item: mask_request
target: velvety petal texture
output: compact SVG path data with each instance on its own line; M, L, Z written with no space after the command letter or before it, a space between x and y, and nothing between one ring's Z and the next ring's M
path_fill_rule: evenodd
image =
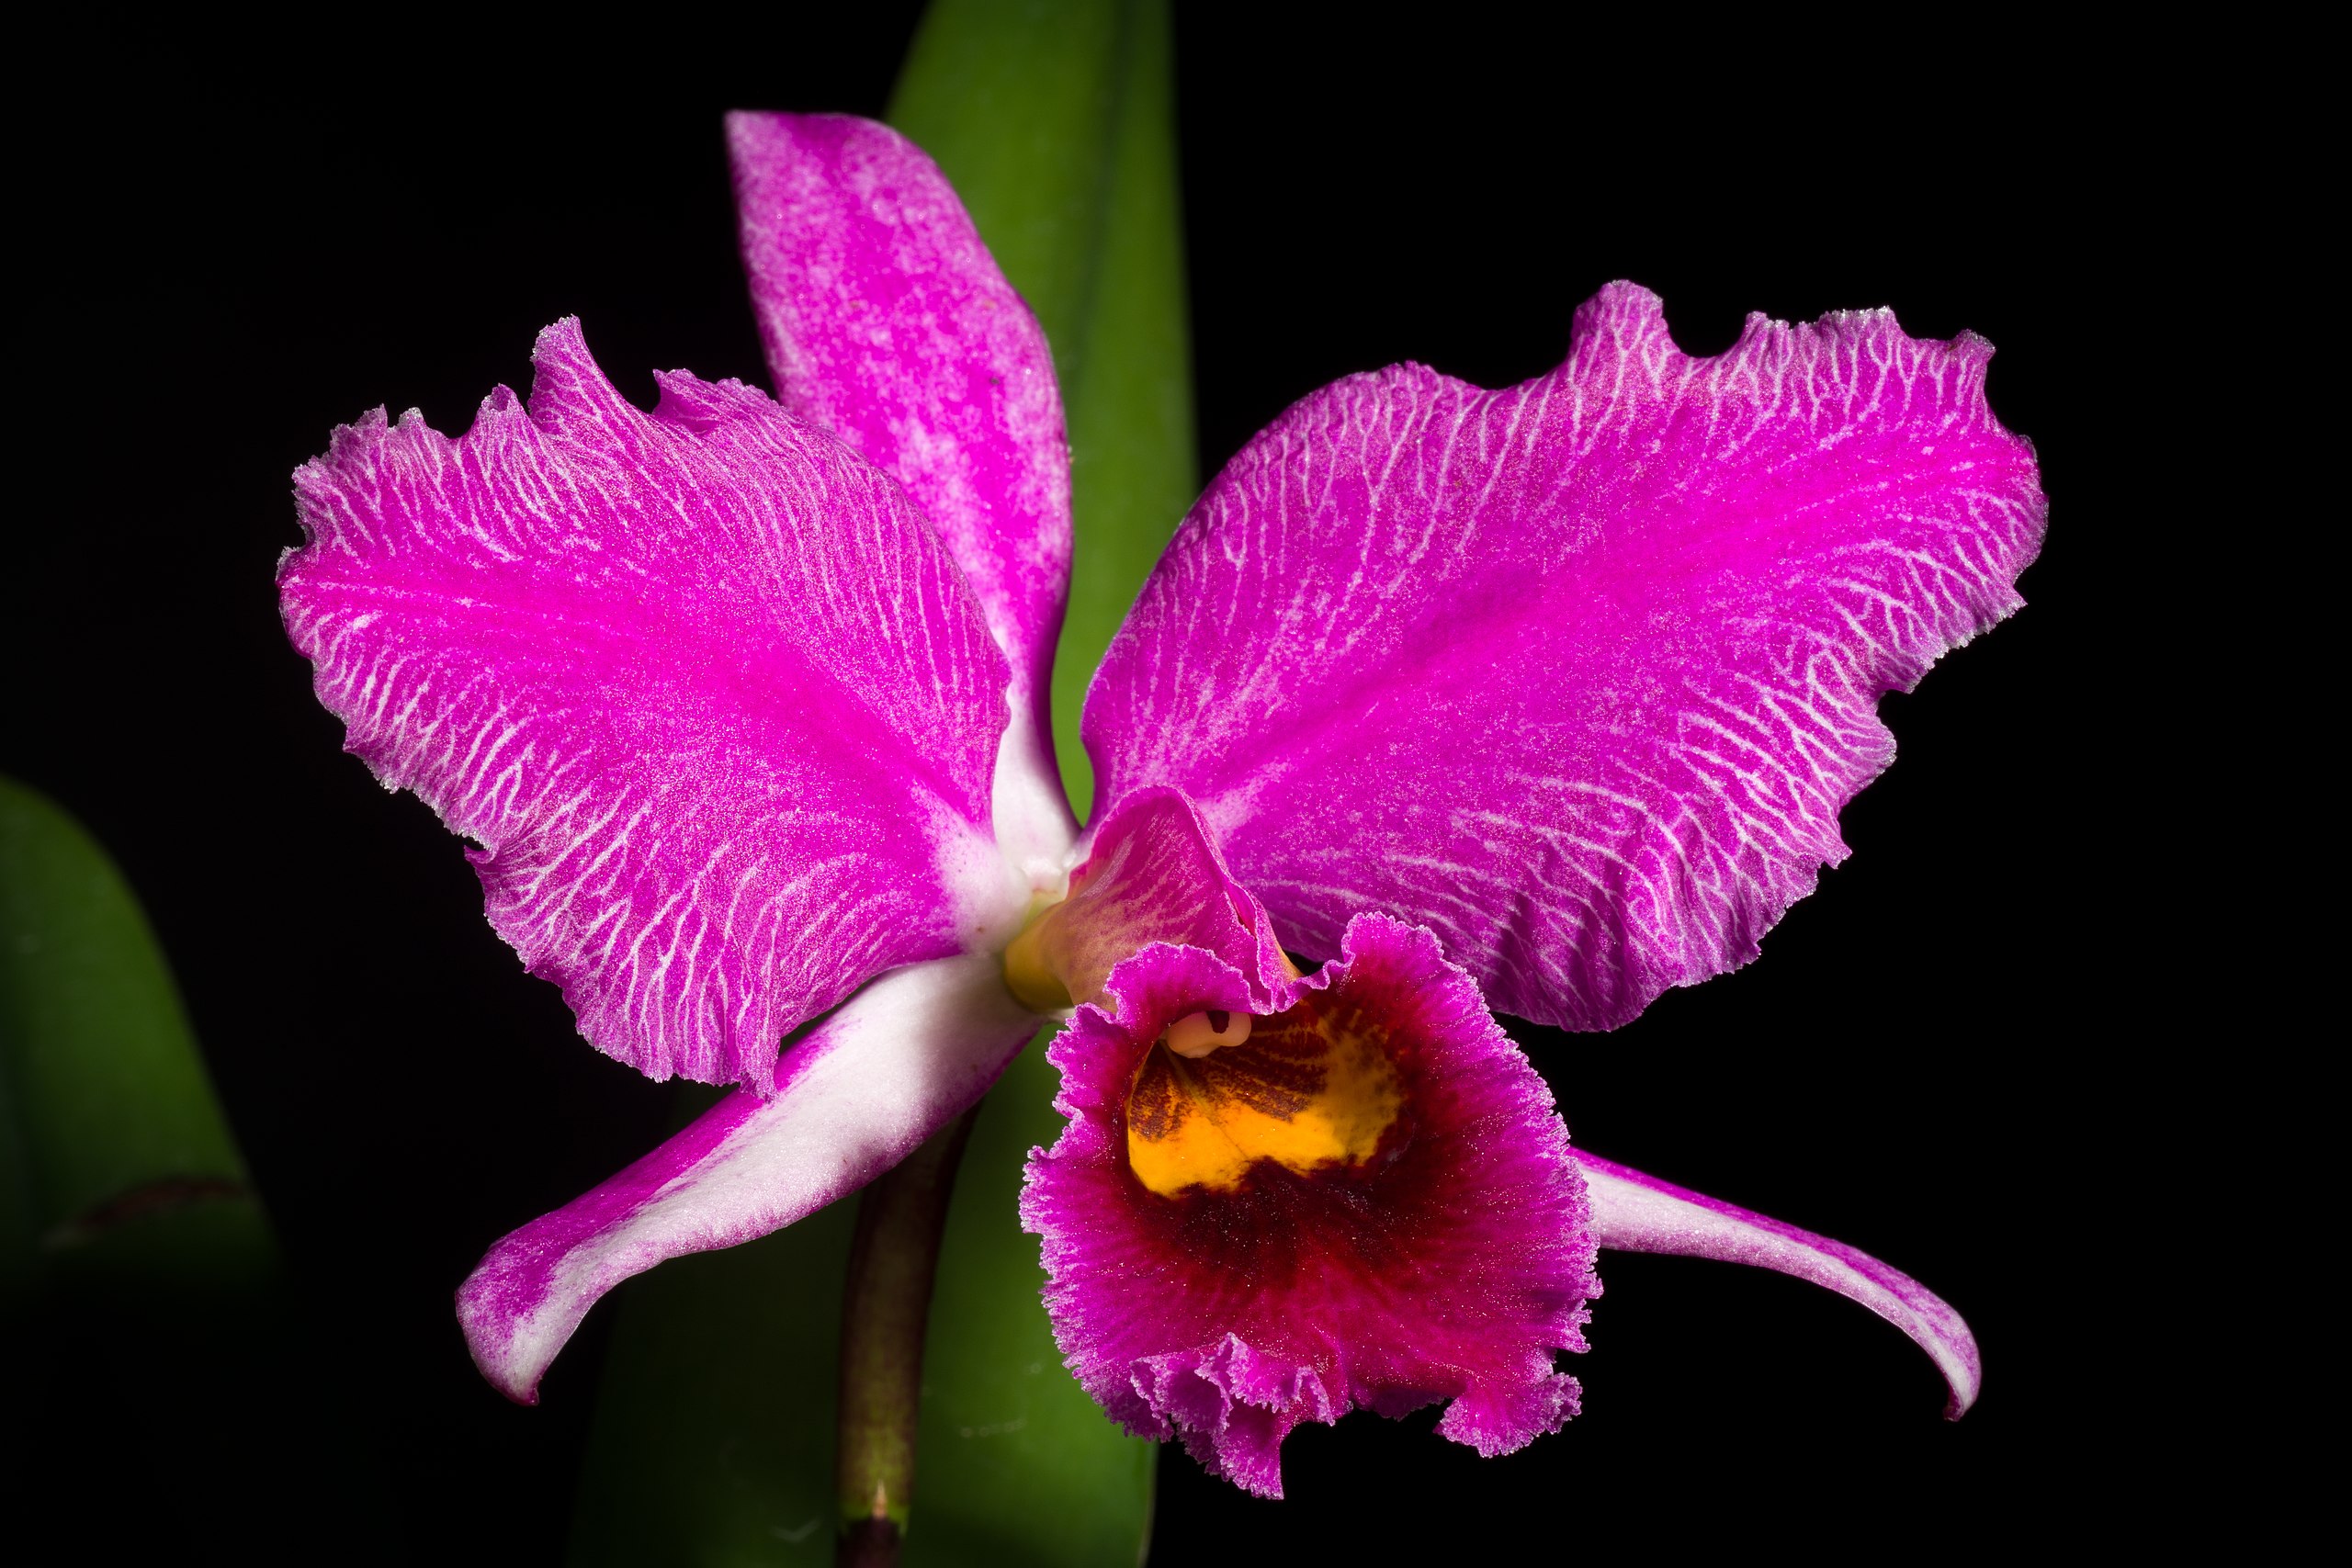
M1394 1416L1438 1400L1453 1400L1439 1430L1489 1455L1511 1450L1575 1414L1577 1384L1553 1367L1556 1350L1584 1348L1585 1302L1597 1292L1583 1190L1547 1089L1487 1014L1470 978L1444 961L1431 934L1375 915L1351 923L1339 959L1302 983L1292 1011L1257 1022L1249 1046L1217 1052L1194 1067L1228 1064L1236 1115L1282 1115L1318 1087L1291 1074L1310 1035L1372 1044L1393 1077L1387 1124L1363 1157L1300 1168L1262 1158L1241 1174L1163 1193L1137 1177L1136 1111L1166 1048L1154 1043L1171 1021L1201 1009L1246 1009L1250 988L1235 967L1199 949L1157 945L1119 965L1100 1005L1082 1006L1049 1051L1065 1081L1057 1107L1072 1119L1052 1151L1032 1154L1023 1222L1044 1238L1048 1307L1069 1369L1112 1416L1140 1435L1180 1436L1205 1467L1264 1496L1281 1495L1280 1442L1299 1421L1330 1422L1357 1405Z
M458 1292L458 1315L479 1368L509 1398L534 1404L538 1380L592 1305L621 1280L673 1257L754 1241L846 1195L891 1168L934 1131L975 1104L1041 1022L1010 999L994 959L974 954L911 965L876 979L783 1054L764 1094L739 1089L669 1142L580 1199L514 1232L494 1246Z
M1109 807L1145 787L1173 784L1190 795L1292 949L1328 957L1357 910L1383 909L1430 927L1500 1011L1575 1028L1608 1028L1632 1018L1666 987L1696 982L1751 959L1765 931L1844 853L1837 812L1893 755L1875 700L2019 605L2012 583L2038 549L2045 513L2030 446L1998 425L1984 399L1987 344L1910 340L1887 311L1838 314L1796 328L1753 317L1735 347L1709 360L1679 352L1653 294L1619 283L1580 308L1562 368L1517 388L1489 392L1409 365L1335 383L1295 405L1235 458L1190 514L1116 639L1090 693L1083 729Z
M1006 664L955 563L896 481L751 388L668 375L650 415L624 400L593 363L574 321L540 335L529 405L497 389L462 439L447 440L413 411L393 427L380 411L345 429L295 479L306 543L280 563L286 626L356 751L389 787L412 788L471 840L492 923L536 973L558 981L593 1044L646 1072L768 1088L779 1040L881 970L981 945L1022 904L989 836L991 781L1005 714Z
M1955 1421L1975 1402L1982 1382L1981 1358L1973 1334L1956 1310L1906 1275L1849 1246L1578 1151L1572 1156L1585 1176L1594 1238L1600 1247L1621 1250L1700 1257L1766 1268L1808 1280L1858 1302L1900 1328L1926 1351L1946 1381L1951 1395L1944 1414Z
M1041 853L1066 848L1074 831L1053 764L1046 709L1049 671L1067 592L1071 551L1069 458L1061 405L1049 349L1035 317L1001 272L950 185L924 152L888 126L850 117L736 112L726 121L744 260L769 363L785 406L831 431L903 484L949 547L1012 666L1020 773L998 811L1008 838L1037 839Z

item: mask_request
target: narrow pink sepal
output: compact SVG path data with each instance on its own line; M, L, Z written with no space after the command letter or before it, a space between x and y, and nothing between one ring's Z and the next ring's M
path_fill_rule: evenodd
M769 364L784 405L831 431L903 484L948 546L1012 668L1012 708L1027 724L1022 766L1043 780L1000 807L1000 817L1043 813L1064 848L1073 833L1047 737L1050 667L1067 594L1071 547L1069 452L1051 353L1034 314L1003 276L954 190L926 153L888 126L845 116L736 112L726 120L744 263Z
M1569 1156L1583 1169L1595 1241L1603 1248L1704 1258L1769 1269L1808 1280L1857 1302L1900 1328L1928 1354L1948 1383L1947 1418L1956 1420L1974 1404L1982 1384L1979 1348L1965 1321L1949 1304L1906 1275L1846 1245L1576 1150Z
M981 945L989 921L1020 910L989 829L1007 668L952 559L898 484L829 434L741 384L668 375L650 415L623 400L594 363L574 321L540 334L528 407L500 387L460 440L432 431L413 410L393 427L380 410L335 433L331 449L294 476L306 543L279 564L286 628L355 751L389 787L412 789L470 840L491 922L534 973L557 980L593 1044L649 1074L767 1086L780 1039L881 970Z
M536 1404L538 1380L594 1303L624 1280L673 1257L738 1245L772 1233L850 1193L895 1165L933 1132L975 1104L1042 1021L1012 1002L993 958L971 954L911 965L874 981L782 1055L769 1095L739 1089L664 1145L580 1199L518 1229L494 1245L458 1292L458 1314L477 1364L488 1381L519 1403Z
M1345 379L1303 399L1234 458L1187 518L1105 657L1083 714L1103 809L1153 784L1183 789L1293 950L1329 958L1353 914L1372 908L1430 926L1499 1011L1578 1029L1623 1024L1668 987L1695 983L1750 960L1769 928L1845 853L1837 813L1893 756L1876 701L2020 604L2013 582L2039 548L2045 510L2030 446L1994 419L1983 391L1990 346L1969 333L1944 344L1905 337L1889 311L1844 313L1795 328L1754 317L1732 350L1698 360L1675 348L1656 296L1620 283L1577 310L1566 363L1524 386L1489 392L1409 365Z

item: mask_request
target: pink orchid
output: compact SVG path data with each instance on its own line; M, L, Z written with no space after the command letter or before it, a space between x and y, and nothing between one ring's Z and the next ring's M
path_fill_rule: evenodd
M1977 1349L1960 1315L1907 1277L1848 1247L1573 1150L1548 1091L1487 1010L1577 1029L1615 1027L1665 990L1733 969L1844 850L1837 813L1892 757L1875 700L2013 610L2045 516L2030 448L1988 412L1984 341L1914 342L1882 310L1792 328L1759 318L1718 358L1682 355L1646 290L1615 284L1581 307L1560 369L1495 392L1406 365L1306 397L1235 457L1185 519L1091 682L1081 731L1100 781L1091 821L1072 819L1054 765L1046 696L1071 554L1068 455L1048 345L930 159L888 128L847 118L738 114L729 123L746 263L779 396L673 373L650 414L617 395L569 320L540 335L529 402L498 388L461 439L375 412L296 475L306 542L279 570L286 621L351 750L471 840L492 927L563 992L590 1043L645 1072L741 1086L687 1130L593 1191L497 1242L458 1293L459 1317L483 1374L522 1402L594 1301L664 1258L755 1239L857 1190L975 1102L1041 1024L1058 1019L1066 1132L1033 1158L1023 1218L1043 1238L1055 1328L1071 1371L1111 1415L1260 1493L1280 1495L1279 1445L1295 1423L1452 1401L1440 1430L1490 1455L1521 1446L1575 1414L1577 1387L1554 1359L1583 1344L1596 1247L1702 1255L1792 1272L1864 1303L1927 1349L1964 1412L1978 1390Z

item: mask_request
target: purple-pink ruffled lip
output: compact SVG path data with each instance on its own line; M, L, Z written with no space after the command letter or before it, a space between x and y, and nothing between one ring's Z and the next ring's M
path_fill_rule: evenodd
M1209 1469L1264 1495L1279 1495L1281 1439L1298 1421L1330 1421L1357 1406L1395 1415L1434 1401L1453 1402L1440 1430L1491 1454L1521 1446L1575 1413L1577 1384L1552 1365L1556 1351L1581 1348L1586 1301L1597 1292L1580 1181L1548 1091L1430 934L1375 914L1358 918L1338 959L1299 977L1282 953L1261 906L1232 878L1198 810L1177 791L1138 792L1108 815L1040 952L1080 1005L1051 1048L1070 1122L1052 1151L1033 1156L1023 1219L1044 1238L1055 1331L1071 1370L1112 1415L1138 1434L1182 1438Z
M1081 1007L1049 1050L1065 1080L1057 1106L1072 1119L1052 1151L1033 1154L1022 1215L1045 1242L1048 1308L1069 1366L1112 1416L1140 1435L1180 1437L1206 1467L1262 1495L1281 1495L1279 1445L1299 1421L1331 1422L1352 1407L1392 1415L1450 1400L1440 1431L1491 1455L1519 1448L1576 1413L1577 1383L1553 1366L1556 1351L1582 1349L1587 1301L1598 1292L1580 1182L1548 1091L1428 932L1368 915L1352 923L1342 956L1301 982L1285 1013L1258 1020L1249 1043L1197 1063L1224 1069L1198 1093L1204 1100L1309 1119L1331 1078L1362 1091L1367 1079L1341 1053L1369 1043L1380 1055L1374 1084L1387 1119L1376 1137L1313 1163L1273 1155L1172 1191L1139 1151L1138 1122L1169 1117L1146 1100L1168 1054L1156 1041L1169 1023L1204 1006L1241 1006L1248 987L1233 966L1200 949L1156 944L1118 966L1100 1001Z
M1022 1213L1046 1247L1048 1307L1069 1366L1110 1414L1137 1434L1181 1438L1211 1471L1264 1495L1280 1495L1280 1443L1293 1427L1364 1407L1391 1415L1447 1399L1440 1431L1492 1455L1521 1446L1576 1413L1576 1383L1552 1365L1557 1350L1582 1348L1596 1247L1689 1253L1787 1270L1860 1301L1910 1333L1951 1380L1954 1416L1974 1397L1976 1346L1958 1314L1898 1271L1835 1242L1571 1150L1548 1091L1431 933L1376 914L1354 919L1339 958L1303 977L1260 945L1263 910L1232 877L1197 808L1177 792L1157 791L1115 808L1098 833L1054 940L1040 945L1083 999L1051 1049L1069 1123L1052 1151L1034 1155ZM1096 980L1077 978L1102 957L1097 925L1129 939L1165 931Z

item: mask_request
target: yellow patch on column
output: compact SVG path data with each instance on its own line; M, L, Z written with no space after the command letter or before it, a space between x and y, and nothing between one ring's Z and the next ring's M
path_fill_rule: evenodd
M1131 1167L1148 1189L1168 1196L1199 1185L1222 1191L1238 1188L1252 1164L1266 1159L1300 1173L1369 1158L1402 1108L1402 1095L1378 1027L1360 1013L1327 1015L1320 998L1310 998L1280 1017L1259 1021L1247 1043L1189 1060L1155 1043L1138 1068L1127 1105L1127 1151Z

